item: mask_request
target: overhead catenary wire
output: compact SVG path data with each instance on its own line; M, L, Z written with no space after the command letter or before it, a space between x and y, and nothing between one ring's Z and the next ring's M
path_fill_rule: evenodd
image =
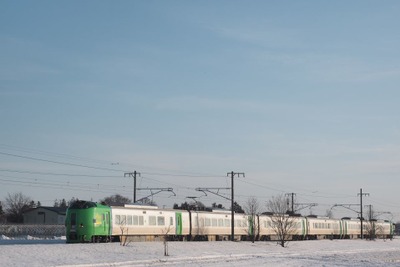
M0 151L0 155L53 164L75 167L82 169L94 170L102 172L110 172L114 174L110 175L103 175L87 173L80 174L76 173L23 170L18 170L9 168L5 169L0 169L0 172L11 172L20 174L56 176L92 178L105 179L109 178L118 179L124 179L122 174L125 170L121 168L116 168L100 166L96 166L89 164L63 161L61 160L47 159L43 157L21 155L17 153L10 153ZM217 175L179 171L171 172L167 171L163 172L145 170L141 172L146 175L142 177L142 181L152 181L160 184L164 184L174 186L176 190L181 192L180 199L184 198L184 194L195 189L195 187L185 186L184 183L172 183L164 180L170 177L193 178L208 178L212 179L214 178L227 183L226 177L219 174ZM116 191L130 193L129 187L123 185L115 187L115 184L108 185L100 181L96 181L85 183L70 181L68 189L76 191L86 191L104 193L112 193ZM47 180L40 178L28 178L14 177L11 179L0 179L0 184L17 184L27 186L34 181L35 185L31 185L31 187L49 187L63 189L67 189L66 184L52 184L53 180ZM113 161L97 160L64 154L47 152L20 148L9 147L20 152L25 152L73 160L92 162L98 164L109 164ZM331 199L339 198L354 198L354 196L345 194L317 192L323 194L306 193L298 192L306 190L298 188L300 190L295 190L299 196L305 197ZM258 183L251 179L247 178L246 180L238 180L239 182L281 193L287 192L287 185L269 186L270 183ZM243 194L236 194L238 199L243 199L250 196ZM396 206L385 201L387 204L370 199L377 203L394 207ZM31 179L27 181L17 181L14 179ZM267 198L267 195L259 195L258 198ZM108 189L100 188L102 187L108 187ZM330 205L324 203L320 205ZM118 171L120 175L116 174Z

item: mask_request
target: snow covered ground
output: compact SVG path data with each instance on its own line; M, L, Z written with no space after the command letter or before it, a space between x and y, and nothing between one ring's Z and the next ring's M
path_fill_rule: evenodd
M280 247L274 242L232 242L228 241L222 242L168 242L169 256L164 256L164 247L162 242L146 242L130 243L126 246L122 246L118 243L90 244L66 244L64 239L44 240L26 239L9 239L0 235L0 266L98 266L184 266L259 266L400 266L400 239L371 241L359 240L329 240L290 242L287 248Z

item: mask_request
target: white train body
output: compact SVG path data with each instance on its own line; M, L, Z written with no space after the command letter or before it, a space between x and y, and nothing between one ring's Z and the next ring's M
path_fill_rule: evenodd
M223 211L216 211L212 212L202 211L193 211L166 209L159 209L156 207L147 206L127 205L124 207L111 207L112 218L111 227L111 236L128 236L137 240L158 240L168 235L170 239L183 240L226 240L230 238L231 232L231 212ZM333 239L352 238L360 238L361 228L360 220L352 220L306 217L298 216L300 217L290 217L294 225L290 234L290 239L296 240L329 238ZM256 236L256 240L275 240L278 238L273 225L273 215L258 215L254 217L254 223L252 223L252 218L245 214L235 213L235 227L234 229L235 239L247 239L252 235ZM391 222L378 221L374 222L374 226L377 230L377 235L383 237L391 237L394 232L394 226ZM364 222L363 232L366 237L368 234L368 226L373 224L369 222Z

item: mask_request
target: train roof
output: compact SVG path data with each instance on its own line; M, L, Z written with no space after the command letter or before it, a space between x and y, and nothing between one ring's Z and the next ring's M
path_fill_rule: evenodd
M71 203L68 208L71 209L82 209L98 207L105 207L102 204L91 201L80 200L76 200Z
M147 205L139 204L133 203L135 204L125 204L124 207L127 208L145 209L159 209L158 206Z

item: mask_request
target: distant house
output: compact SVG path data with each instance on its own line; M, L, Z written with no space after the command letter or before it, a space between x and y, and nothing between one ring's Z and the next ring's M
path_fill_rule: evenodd
M41 207L31 209L31 210L26 211L23 215L23 223L26 224L48 224L46 225L64 224L65 222L66 212L66 208L53 207L49 207L39 206Z

